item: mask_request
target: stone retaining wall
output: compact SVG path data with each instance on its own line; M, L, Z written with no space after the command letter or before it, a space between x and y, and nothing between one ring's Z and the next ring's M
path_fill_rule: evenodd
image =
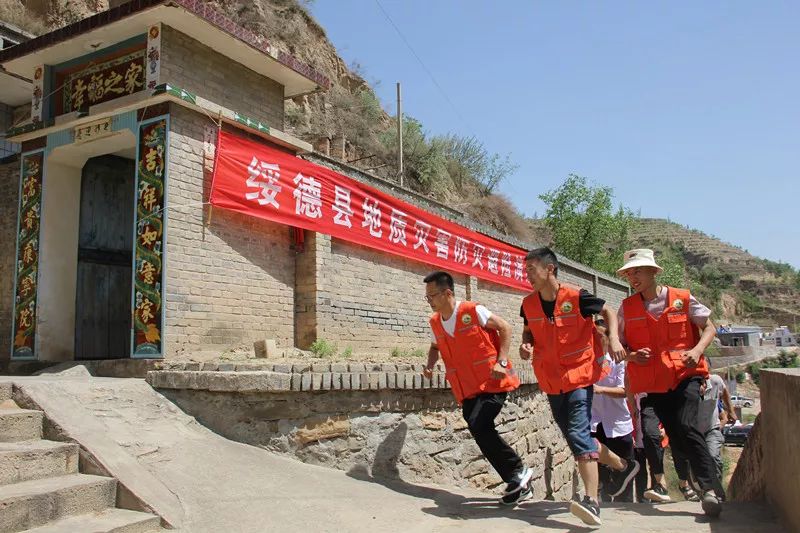
M482 457L440 372L429 383L419 373L423 365L402 365L339 363L320 365L272 365L271 370L235 371L236 365L218 364L215 372L212 364L204 363L201 370L164 370L147 373L149 383L199 421L225 437L287 455L308 463L345 470L354 475L364 473L384 477L399 477L408 482L433 483L493 489L503 482ZM552 417L545 395L539 392L530 371L521 373L523 387L511 394L498 420L499 431L534 471L533 485L536 498L571 499L577 485L574 461Z
M800 368L786 369L764 369L761 374L760 383L762 410L746 444L731 481L729 492L733 501L756 501L766 499L781 517L788 531L800 531L800 508L797 495L798 481L800 477L800 456L797 452L797 422L800 418Z

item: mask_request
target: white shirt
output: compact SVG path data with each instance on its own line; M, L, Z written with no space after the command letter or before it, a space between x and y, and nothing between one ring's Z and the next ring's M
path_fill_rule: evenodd
M442 324L444 330L450 337L454 337L456 318L460 302L461 301L456 301L453 313L447 320L442 319L441 313L439 318ZM485 327L492 314L485 306L478 304L475 309L478 319L480 327ZM436 338L431 330L431 340L432 344L436 344Z
M591 431L596 431L599 424L602 424L604 432L608 438L620 437L630 434L633 430L633 422L624 397L618 398L603 394L594 394L592 402L592 408ZM618 388L625 388L625 362L615 363L607 353L605 357L611 368L610 373L596 383L600 386Z

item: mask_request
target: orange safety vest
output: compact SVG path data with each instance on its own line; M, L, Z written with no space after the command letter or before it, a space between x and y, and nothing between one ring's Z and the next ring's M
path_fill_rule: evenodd
M631 351L648 347L651 351L650 361L646 364L630 363L625 367L631 392L649 392L660 393L675 389L681 381L693 376L707 377L709 372L706 359L703 355L695 368L686 366L681 358L684 352L693 348L699 340L699 329L690 320L689 312L690 302L690 290L667 287L667 304L658 321L646 311L643 298L639 292L623 300L624 326L626 342Z
M456 320L453 337L445 331L438 312L431 315L430 324L446 368L446 378L458 403L483 393L511 392L520 386L519 378L513 370L509 359L508 375L500 380L491 378L491 371L496 363L500 344L498 332L481 327L476 311L477 303L465 301L460 303L456 312Z
M559 394L592 385L610 373L610 366L604 358L601 340L591 317L585 318L580 314L579 300L580 288L571 285L561 284L558 291L552 320L544 314L538 292L533 292L523 299L522 308L534 340L534 354L532 365L541 390L548 394Z

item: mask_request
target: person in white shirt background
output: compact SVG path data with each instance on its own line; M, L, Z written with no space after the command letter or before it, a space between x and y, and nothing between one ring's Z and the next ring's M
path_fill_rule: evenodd
M600 336L607 360L611 369L608 375L597 382L594 386L594 398L592 406L591 426L592 436L626 461L634 461L633 422L626 402L625 381L625 361L615 363L609 354L608 330L604 320L599 319L594 322ZM623 492L613 497L614 501L633 502L633 483L627 486ZM606 487L614 472L607 468L602 468L600 474L601 483ZM613 496L601 490L602 499L609 499Z

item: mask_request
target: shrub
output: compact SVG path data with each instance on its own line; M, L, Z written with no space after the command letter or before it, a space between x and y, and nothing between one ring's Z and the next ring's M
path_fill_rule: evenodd
M323 339L318 339L311 344L310 350L318 357L333 357L337 353L337 349L336 345L329 342Z

